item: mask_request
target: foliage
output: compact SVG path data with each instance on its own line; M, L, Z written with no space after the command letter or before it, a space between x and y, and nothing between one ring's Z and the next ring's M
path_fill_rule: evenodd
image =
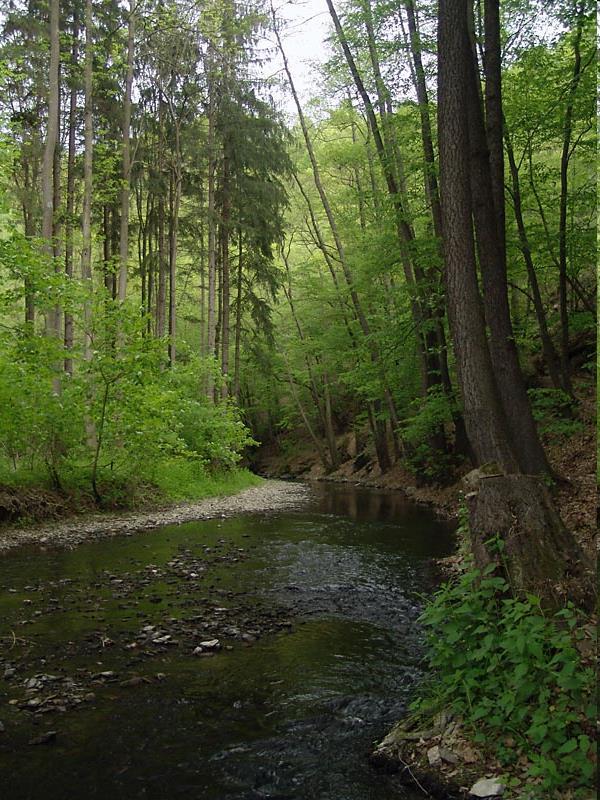
M554 615L545 614L536 596L512 597L505 579L493 575L494 565L490 565L483 573L474 569L442 587L424 611L422 618L428 630L429 660L435 674L435 701L430 697L418 701L417 706L423 709L433 702L452 709L463 717L473 732L474 740L492 749L501 762L508 765L523 759L538 795L562 797L567 788L577 790L583 796L594 784L594 757L591 737L596 716L594 671L583 663L576 645L579 633L580 615L571 604Z
M235 469L223 471L208 471L196 462L182 459L175 459L162 462L155 474L155 484L159 492L168 499L178 501L194 501L209 497L232 494L244 489L260 485L262 479L245 469Z
M573 417L574 411L574 401L568 394L559 389L532 389L528 391L532 406L533 413L541 433L556 437L574 435L583 429L582 423Z
M449 397L440 386L430 387L425 399L414 403L413 408L414 412L405 422L402 429L404 442L408 445L406 459L407 464L416 474L433 481L441 480L447 475L451 464L452 456L443 452L435 446L436 441L434 437L438 431L443 430L450 425L457 410L457 405L454 399Z

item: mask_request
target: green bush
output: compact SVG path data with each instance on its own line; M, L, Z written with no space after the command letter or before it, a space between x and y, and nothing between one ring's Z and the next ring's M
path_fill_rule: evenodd
M456 409L456 402L446 394L440 386L429 388L426 399L421 399L414 404L415 411L403 425L402 436L407 450L405 461L408 467L418 476L432 482L443 481L447 478L454 457L432 445L435 435L442 433L445 437L445 430L452 422Z
M528 393L530 398L533 414L541 433L557 437L566 437L580 432L584 427L580 421L574 418L574 402L568 394L559 389L530 389Z
M86 359L81 342L71 353L75 369L72 377L62 370L65 353L61 341L22 325L0 335L0 481L12 485L50 485L57 489L93 494L103 504L123 506L155 487L166 462L183 461L205 484L211 472L221 473L236 466L245 447L253 442L233 402L212 402L205 392L209 372L217 373L214 359L193 360L169 370L164 363L165 342L144 335L145 321L136 309L119 304L98 292L91 334L94 349ZM84 320L76 320L76 328L81 331Z
M442 587L424 611L422 618L428 632L429 658L437 688L414 705L422 710L435 705L451 709L462 716L476 741L491 748L499 760L508 766L524 756L528 765L528 776L537 787L524 797L563 797L566 790L572 790L574 797L584 797L594 785L595 768L592 741L596 717L595 675L592 669L584 666L576 644L580 615L572 605L552 615L546 615L537 597L530 595L523 599L510 596L510 588L504 579L493 575L495 564L483 571L472 570ZM514 743L510 748L503 742L509 735Z

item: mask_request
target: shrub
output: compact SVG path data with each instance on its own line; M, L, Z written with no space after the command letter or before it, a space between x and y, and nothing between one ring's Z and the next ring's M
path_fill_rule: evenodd
M416 411L404 424L402 433L407 449L405 460L409 468L418 476L430 481L443 481L447 476L452 463L452 456L433 446L436 435L445 435L445 430L452 422L456 409L456 402L446 394L440 386L429 388L425 399L420 399L415 405Z
M524 758L528 765L527 776L537 786L531 797L550 796L563 797L567 788L582 798L594 784L593 726L596 716L594 671L584 665L576 645L580 615L572 605L552 615L545 614L537 597L517 598L510 596L510 588L504 579L493 575L494 564L482 572L472 570L442 587L421 615L428 631L429 659L438 687L434 701L431 695L416 703L414 707L422 709L438 703L462 716L472 731L473 739L493 749L497 758L507 765ZM510 748L504 740L510 735Z
M574 410L574 402L568 394L559 389L530 389L528 392L531 402L533 414L541 433L555 437L570 436L581 431L583 427L581 422L573 418Z

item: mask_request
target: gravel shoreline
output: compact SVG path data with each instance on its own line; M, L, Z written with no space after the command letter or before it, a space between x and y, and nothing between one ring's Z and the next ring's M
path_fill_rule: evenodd
M21 528L16 526L0 528L0 554L21 546L32 545L72 548L81 543L118 535L129 535L169 525L245 513L277 511L300 506L310 497L310 487L305 483L276 480L267 480L262 485L244 490L232 496L209 498L198 502L181 504L166 508L122 513L98 513Z

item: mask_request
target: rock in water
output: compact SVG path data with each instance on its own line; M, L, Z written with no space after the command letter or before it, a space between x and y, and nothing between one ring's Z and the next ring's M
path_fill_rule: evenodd
M500 797L504 792L505 786L493 778L484 778L477 781L470 790L470 796L481 798Z

